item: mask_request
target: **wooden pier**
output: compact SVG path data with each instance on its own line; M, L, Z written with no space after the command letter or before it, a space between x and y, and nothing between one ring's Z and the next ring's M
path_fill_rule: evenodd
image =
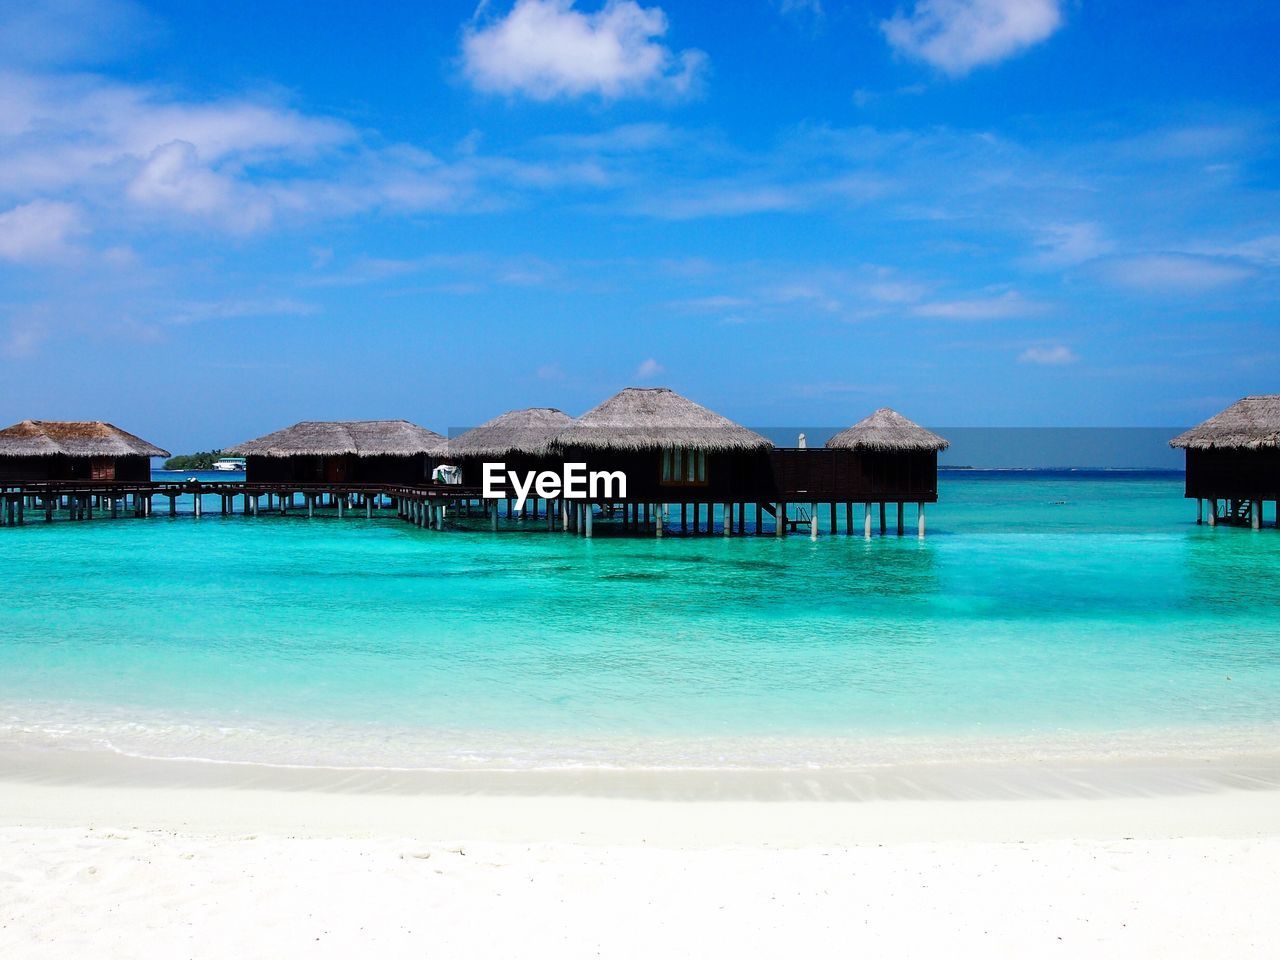
M543 529L591 538L600 524L603 532L657 536L781 536L799 532L817 538L823 513L830 519L825 532L871 537L873 532L905 534L905 503L895 503L896 524L888 523L887 503L819 502L653 502L530 499L520 511L510 499L483 499L479 487L447 484L301 483L257 483L189 480L185 481L49 481L0 483L0 526L19 526L34 522L73 521L129 517L178 516L178 498L191 497L193 519L211 513L222 516L315 516L318 510L332 510L339 518L349 516L370 519L393 512L396 518L423 529L443 530L450 521L484 519L495 532L503 521L519 530ZM923 536L925 501L915 503L915 532Z
M249 516L302 513L313 517L317 509L334 508L339 516L359 513L370 519L377 512L394 509L405 520L414 512L430 512L441 528L447 511L478 500L478 488L430 484L416 485L361 483L248 483L239 481L66 481L0 482L0 526L19 526L38 518L50 523L57 517L75 521L126 516L153 517L157 503L162 504L161 513L177 517L179 497L192 497L194 518L205 515L208 498L216 498L218 515L232 515L238 511Z

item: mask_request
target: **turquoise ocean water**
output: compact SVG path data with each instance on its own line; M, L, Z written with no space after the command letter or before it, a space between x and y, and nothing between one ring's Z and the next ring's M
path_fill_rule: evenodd
M591 541L508 525L436 534L384 517L191 517L43 524L0 530L0 736L153 756L394 767L825 765L968 755L1274 747L1280 723L1280 531L1197 527L1177 474L947 473L926 537L625 538L602 535Z

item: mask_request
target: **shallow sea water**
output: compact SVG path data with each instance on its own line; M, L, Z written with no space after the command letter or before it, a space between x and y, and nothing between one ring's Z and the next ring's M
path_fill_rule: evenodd
M946 473L925 540L914 537L914 509L908 509L908 536L828 536L819 536L622 538L600 523L592 542L510 522L495 536L483 520L447 533L417 530L394 517L162 517L0 529L0 737L142 755L283 763L439 768L593 766L821 766L980 757L1268 749L1280 739L1280 531L1197 527L1177 474Z

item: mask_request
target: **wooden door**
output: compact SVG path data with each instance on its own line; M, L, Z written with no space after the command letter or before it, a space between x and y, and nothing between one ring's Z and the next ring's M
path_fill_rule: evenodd
M327 458L325 464L325 481L329 483L345 483L348 479L348 458L344 456Z

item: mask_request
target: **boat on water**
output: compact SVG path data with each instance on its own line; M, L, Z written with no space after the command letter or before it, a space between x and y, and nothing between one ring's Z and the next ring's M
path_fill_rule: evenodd
M213 462L212 467L213 471L226 472L244 472L246 469L246 462L245 458L239 457L225 457L217 459Z

